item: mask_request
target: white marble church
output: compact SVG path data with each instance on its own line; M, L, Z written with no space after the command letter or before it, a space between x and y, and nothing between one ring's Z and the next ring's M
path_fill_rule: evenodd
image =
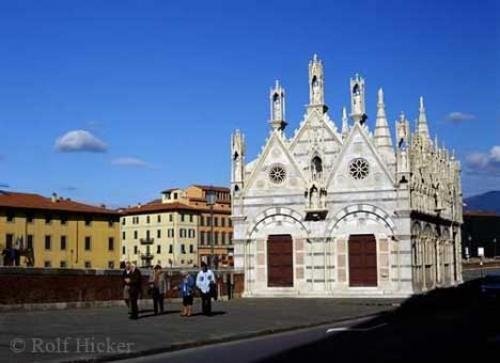
M270 93L270 133L258 157L246 164L245 138L239 130L232 135L232 216L234 228L235 268L245 272L245 296L252 297L292 296L297 297L403 297L438 287L450 286L462 282L460 227L462 220L462 199L459 161L430 137L423 97L420 101L415 129L411 132L408 118L402 112L395 124L395 138L393 142L386 114L383 90L379 89L374 131L370 131L367 124L370 115L365 109L365 81L359 74L350 79L349 88L351 103L350 112L333 108L341 117L340 126L330 115L324 101L324 76L322 62L315 55L309 64L309 102L299 126L291 136L286 136L285 91L277 81Z

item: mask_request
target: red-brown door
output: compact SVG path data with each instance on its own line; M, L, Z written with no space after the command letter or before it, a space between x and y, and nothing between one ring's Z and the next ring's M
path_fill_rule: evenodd
M293 244L291 235L269 235L267 243L268 271L268 287L293 287Z
M349 274L350 286L377 286L377 266L376 243L375 235L350 235L349 240Z

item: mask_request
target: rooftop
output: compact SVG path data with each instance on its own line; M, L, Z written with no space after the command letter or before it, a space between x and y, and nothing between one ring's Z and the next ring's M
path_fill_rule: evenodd
M63 198L55 194L49 198L38 194L4 191L0 190L0 207L29 209L73 212L95 214L104 214L119 215L117 211L105 208L104 206L98 206L74 201L68 198Z

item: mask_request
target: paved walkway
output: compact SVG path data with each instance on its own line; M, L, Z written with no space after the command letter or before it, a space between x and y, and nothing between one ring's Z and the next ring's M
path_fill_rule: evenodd
M144 310L140 319L136 321L127 319L126 307L33 312L19 312L3 313L0 317L0 362L70 361L79 360L89 360L167 351L180 348L253 336L296 328L317 325L390 310L399 304L397 300L358 299L354 300L338 299L240 299L227 302L217 302L213 304L214 316L206 317L199 314L199 301L195 306L195 315L190 318L179 317L179 304L166 304L166 312L162 315L154 316L148 308Z

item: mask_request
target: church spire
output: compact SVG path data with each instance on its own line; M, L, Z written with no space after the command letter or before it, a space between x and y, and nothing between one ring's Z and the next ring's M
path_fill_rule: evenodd
M347 137L349 129L347 111L345 105L342 109L342 136L344 140Z
M283 88L280 84L276 79L274 88L271 88L270 93L270 120L269 122L273 130L278 130L282 131L286 127L285 116L285 92Z
M426 113L424 105L424 101L423 97L420 97L419 114L417 124L417 129L416 131L418 135L420 135L426 139L429 139L429 131L427 121Z
M384 94L382 88L378 89L378 96L377 109L376 122L374 134L374 142L377 147L381 150L385 150L393 152L392 146L392 142L389 128L385 110L384 98Z
M309 81L310 95L310 99L309 106L324 106L324 79L323 66L321 61L315 53L313 57L309 64Z

